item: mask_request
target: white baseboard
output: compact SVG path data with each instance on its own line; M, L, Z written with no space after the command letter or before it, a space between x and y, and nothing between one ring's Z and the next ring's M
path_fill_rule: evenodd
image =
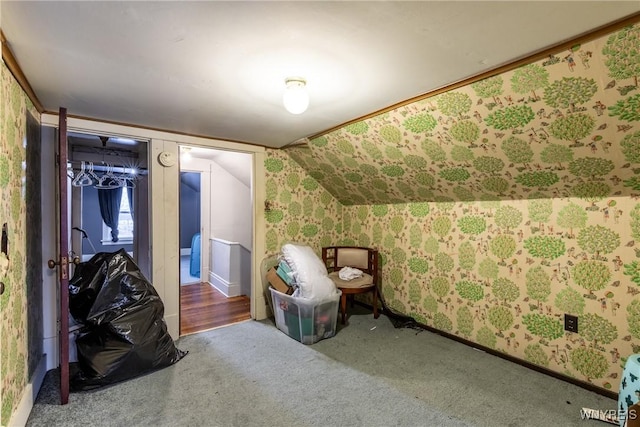
M43 338L43 348L46 358L46 370L56 369L59 365L59 351L58 336ZM79 326L74 328L69 333L69 363L77 362L77 350L75 340L77 338Z
M237 283L229 282L223 278L213 272L209 272L209 281L216 289L222 293L227 297L230 297L242 295L241 283Z
M190 255L191 253L191 248L181 248L180 250L180 254L181 256Z
M7 425L12 427L16 426L25 426L43 382L47 371L46 366L47 366L46 355L43 354L39 363L30 381L26 386L18 406L12 416Z

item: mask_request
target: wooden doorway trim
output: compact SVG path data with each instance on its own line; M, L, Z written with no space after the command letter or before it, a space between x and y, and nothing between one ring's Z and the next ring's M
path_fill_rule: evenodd
M58 157L57 155L59 186L59 259L59 296L60 300L59 323L60 379L60 387L61 405L68 404L69 392L69 297L68 291L69 279L69 240L68 183L67 171L68 155L67 130L67 109L61 107L59 114L58 141Z

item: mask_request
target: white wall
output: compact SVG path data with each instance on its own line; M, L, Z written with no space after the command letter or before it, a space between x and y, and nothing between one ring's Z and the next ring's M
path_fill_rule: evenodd
M164 318L169 333L176 340L179 336L179 229L178 212L179 200L178 193L179 185L178 146L176 142L153 138L150 142L150 158L149 171L150 181L149 192L152 198L151 207L152 283L164 305ZM166 153L174 159L174 163L170 165L161 165L158 159L161 153Z
M211 237L239 243L247 249L252 250L252 201L251 189L245 185L215 162L211 161L211 201L210 205L211 225ZM250 158L247 167L251 167Z
M46 369L49 370L57 367L59 362L58 345L57 315L59 306L58 294L57 269L49 269L46 264L47 259L56 259L58 251L57 244L57 228L56 215L57 209L55 186L56 179L55 160L56 128L43 126L41 133L41 174L43 186L41 194L42 228L43 277L43 299L42 303L43 309L43 349L47 357Z

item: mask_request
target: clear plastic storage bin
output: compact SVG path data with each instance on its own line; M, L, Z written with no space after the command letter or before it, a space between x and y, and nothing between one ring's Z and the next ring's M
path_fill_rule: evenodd
M338 290L337 294L321 301L313 301L284 294L270 287L273 305L273 310L277 328L291 337L305 344L312 344L322 339L329 338L335 335L339 302L342 292Z

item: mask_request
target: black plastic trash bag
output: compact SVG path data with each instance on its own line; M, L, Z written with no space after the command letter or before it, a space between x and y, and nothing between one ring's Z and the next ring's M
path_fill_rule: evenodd
M69 283L69 310L74 319L81 324L86 324L88 314L96 300L96 297L102 288L106 277L109 261L115 254L108 252L102 252L94 255L89 261L78 264L75 268L74 274Z
M131 257L123 250L111 253L98 253L88 261L77 266L69 285L69 306L71 314L76 321L84 325L76 341L78 363L70 381L71 390L88 390L133 378L174 364L188 353L176 348L163 319L164 306L153 286L143 275Z

